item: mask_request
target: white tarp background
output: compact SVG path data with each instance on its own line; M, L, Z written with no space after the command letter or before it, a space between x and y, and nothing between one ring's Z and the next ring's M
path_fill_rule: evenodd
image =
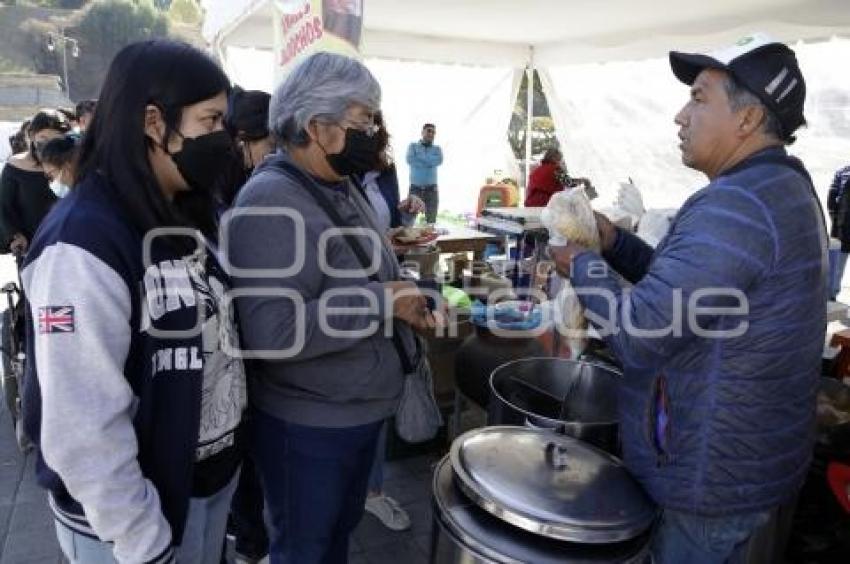
M677 207L692 193L707 182L703 176L681 165L676 126L672 119L689 97L687 87L675 80L666 57L639 62L619 62L551 67L541 72L568 166L575 174L592 178L600 192L603 202L611 200L619 184L631 177L642 192L647 207ZM805 161L823 200L836 168L850 163L850 73L840 72L835 62L850 60L850 40L833 39L826 42L794 45L808 88L806 112L810 127L798 131L798 141L788 150Z
M518 177L519 171L507 140L507 132L522 73L512 68L420 63L382 59L367 59L365 63L382 86L382 105L398 174L402 198L408 193L410 171L404 159L408 145L420 138L423 123L430 122L437 126L436 143L443 149L444 163L438 170L441 209L461 212L474 211L479 190L487 177L499 169L503 176ZM244 88L274 91L272 72L256 72L258 61L266 60L271 66L271 54L267 51L230 47L228 51L232 80Z
M647 207L677 207L700 183L700 175L681 166L673 117L686 98L686 88L676 81L664 59L647 61L563 66L539 70L568 168L572 174L590 178L599 192L602 203L612 199L620 182L627 182L630 177L641 191Z
M753 31L765 31L786 42L850 34L850 0L717 0L695 4L672 0L646 0L636 9L634 0L523 0L364 0L363 52L385 89L385 105L403 187L407 181L404 152L408 143L418 137L422 121L434 121L438 126L438 142L446 148L446 164L441 171L443 209L473 210L478 186L497 164L514 100L501 89L470 119L471 107L485 95L486 71L473 65L493 66L506 74L531 62L541 71L569 166L574 173L595 179L604 200L610 199L619 183L631 177L645 193L648 206L674 207L705 182L701 176L681 166L673 117L687 98L687 89L675 81L663 56L669 49L705 51L726 45ZM850 160L850 75L840 66L850 58L846 39L812 44L794 44L809 85L808 117L811 124L791 150L802 157L811 170L819 192L824 193L834 170ZM226 61L227 70L243 86L271 90L272 0L202 0L209 11L204 31ZM371 61L396 61L382 66ZM496 111L496 99L505 103Z
M232 82L247 90L261 90L272 93L275 86L273 54L271 50L239 47L226 47L227 62L226 71Z
M842 72L843 61L850 61L850 39L834 39L828 42L792 45L796 52L807 84L806 116L809 123L808 128L799 130L797 143L790 147L790 152L802 158L813 178L818 193L825 202L826 192L836 169L850 164L850 73Z
M511 100L516 98L519 73L510 68L478 67L404 62L370 58L365 62L382 86L382 105L397 168L402 197L408 193L409 171L405 158L408 145L420 138L423 123L431 122L437 126L436 144L442 148L445 162L438 170L441 209L460 211L473 211L480 187L497 168L504 174L517 175L516 165L508 144L506 134L510 118Z

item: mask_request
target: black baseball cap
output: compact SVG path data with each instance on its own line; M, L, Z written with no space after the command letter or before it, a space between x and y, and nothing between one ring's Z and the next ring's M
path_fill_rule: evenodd
M793 50L763 33L756 33L739 40L732 46L706 54L677 52L671 51L669 55L672 71L681 82L691 86L703 69L711 68L727 71L742 86L755 95L777 117L782 128L782 135L785 140L793 139L792 134L805 123L804 112L806 85Z

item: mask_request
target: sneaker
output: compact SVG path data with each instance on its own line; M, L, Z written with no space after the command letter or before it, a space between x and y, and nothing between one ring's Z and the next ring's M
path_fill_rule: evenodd
M234 558L234 564L269 564L269 556L265 556L259 559L249 556L244 555L237 552Z
M233 564L269 564L269 558L268 554L258 559L256 556L250 556L246 554L242 554L234 551Z
M397 501L390 497L380 493L379 495L367 497L365 505L365 510L373 515L380 520L383 525L392 530L397 531L403 531L409 529L411 525L410 519L406 511L400 507Z

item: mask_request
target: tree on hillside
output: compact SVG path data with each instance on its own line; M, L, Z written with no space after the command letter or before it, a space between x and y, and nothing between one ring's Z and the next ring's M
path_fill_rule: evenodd
M81 40L83 49L92 56L102 58L108 63L121 48L133 42L156 37L167 37L169 28L167 19L157 11L149 1L141 0L130 1L126 0L107 0L94 4L85 14L75 30Z
M172 22L188 24L197 24L201 22L202 18L201 10L196 0L173 0L168 11L168 16Z
M78 42L79 57L72 56L75 50L69 48L67 59L71 101L97 97L102 83L111 61L119 50L130 43L151 38L171 37L203 48L205 44L200 31L201 16L195 23L188 24L177 21L170 25L170 13L166 10L176 3L171 0L88 0L84 9L69 13L59 12L48 17L30 17L19 26L24 35L19 40L19 49L23 55L19 59L27 61L35 72L63 77L63 41L54 41L54 49L48 49L48 35L62 33ZM12 68L5 59L0 53L0 67ZM203 12L198 8L199 16Z
M558 143L555 133L555 128L538 73L535 70L533 84L532 155L540 155L547 149L551 147L557 147ZM508 139L517 160L521 161L525 159L526 128L527 120L527 91L528 85L527 74L523 78L514 109L508 132Z
M157 10L149 0L105 0L93 4L86 12L76 29L72 30L80 39L81 56L78 60L78 68L71 79L72 91L76 99L97 97L103 79L113 58L122 47L137 41L160 37L167 37L169 33L169 24L165 15ZM78 96L75 86L79 88Z
M65 9L78 9L87 4L89 0L39 0L35 3L41 6L52 8Z

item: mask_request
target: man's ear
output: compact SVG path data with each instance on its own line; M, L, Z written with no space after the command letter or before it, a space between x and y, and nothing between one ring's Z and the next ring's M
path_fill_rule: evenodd
M165 134L166 128L162 113L160 109L154 105L150 104L145 107L144 126L145 135L151 139L157 147L162 147L165 145Z
M766 117L765 110L763 106L749 105L742 109L739 124L739 130L742 136L746 137L757 131L761 126Z

